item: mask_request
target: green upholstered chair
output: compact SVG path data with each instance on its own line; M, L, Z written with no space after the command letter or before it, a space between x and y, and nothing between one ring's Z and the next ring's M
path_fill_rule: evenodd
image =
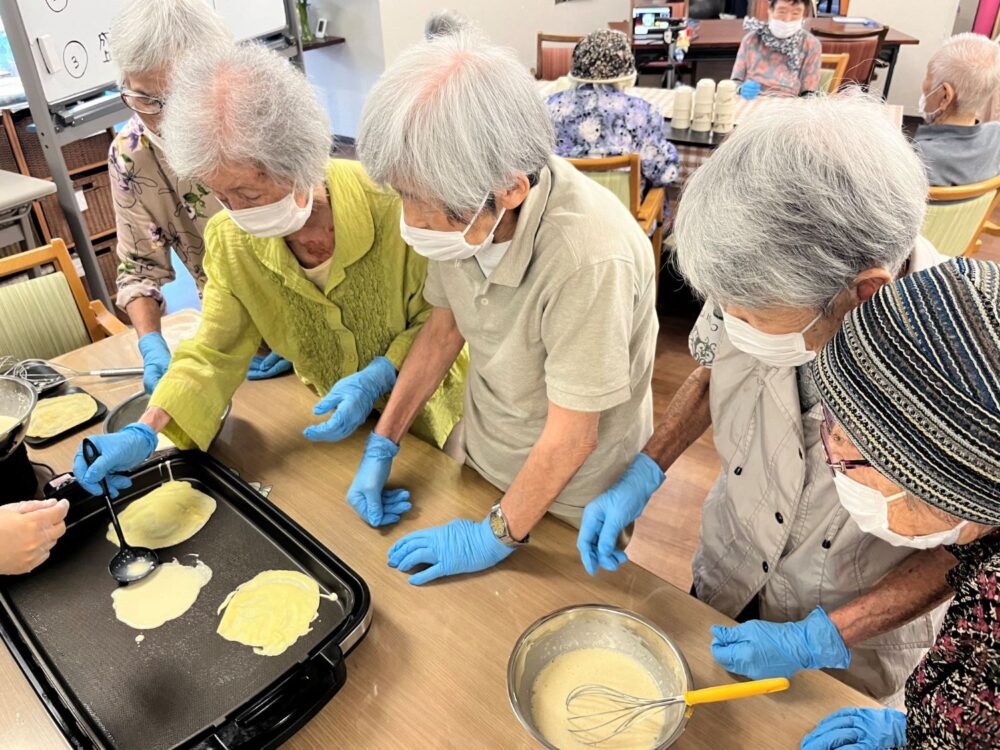
M929 204L921 234L935 245L942 254L954 257L971 255L978 251L980 243L979 237L989 217L1000 201L1000 175L992 179L968 185L949 187L931 187L928 196Z
M829 94L837 93L842 83L850 57L847 52L832 54L821 54L821 65L819 91Z

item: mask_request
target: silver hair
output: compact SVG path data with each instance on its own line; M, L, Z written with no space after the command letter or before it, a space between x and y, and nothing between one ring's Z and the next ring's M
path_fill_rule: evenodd
M932 55L928 64L928 71L934 89L947 81L955 90L954 112L977 116L982 114L1000 87L1000 45L984 36L972 33L962 33L948 38L939 50Z
M886 116L885 107L860 95L845 94L777 102L743 122L688 181L678 208L676 223L677 262L688 283L700 294L722 305L734 304L744 308L793 307L823 309L864 270L879 267L896 274L911 253L923 221L928 185L923 167L901 131Z
M441 11L433 13L426 21L424 31L424 35L426 39L431 39L438 36L445 36L470 29L470 23L463 15L451 10L446 9Z
M193 51L209 52L233 44L233 36L220 16L202 0L129 0L111 22L109 40L111 56L119 70L119 83L123 84L128 75L167 69L179 58Z
M327 114L303 74L286 59L255 42L232 46L213 56L191 55L177 65L173 92L165 108L162 126L168 162L180 178L205 179L223 165L254 165L277 183L288 184L296 191L304 191L322 183L331 148L331 134Z
M544 103L537 93L534 80L511 50L492 45L467 29L457 33L421 42L404 51L379 79L366 101L357 140L357 152L370 176L379 183L392 185L430 204L439 205L454 217L468 218L481 206L486 196L511 187L519 176L534 176L542 169L553 149L553 128Z

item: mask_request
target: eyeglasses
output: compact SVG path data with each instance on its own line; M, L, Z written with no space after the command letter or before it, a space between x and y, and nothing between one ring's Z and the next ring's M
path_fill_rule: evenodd
M165 103L162 99L123 88L120 94L122 100L127 107L132 110L141 114L159 114L162 110Z
M826 465L830 468L832 474L845 473L850 470L871 467L871 463L865 459L852 459L833 461L830 445L832 430L837 421L824 403L823 408L823 420L820 426L820 436L827 459Z

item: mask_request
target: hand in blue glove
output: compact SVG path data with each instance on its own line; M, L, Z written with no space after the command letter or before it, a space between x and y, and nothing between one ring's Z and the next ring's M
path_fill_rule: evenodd
M309 426L303 432L309 440L335 442L348 437L368 418L376 401L391 390L395 383L397 374L394 365L385 357L378 357L362 370L339 380L324 398L317 403L313 411L315 415L322 415L336 409L333 415L322 424Z
M359 468L348 491L347 499L352 506L367 523L374 527L387 525L397 522L402 514L409 510L412 506L409 500L409 492L404 489L385 490L384 486L389 476L393 458L399 453L399 446L387 438L371 432L368 439Z
M271 352L265 356L253 355L247 375L248 380L260 380L272 378L285 373L291 370L293 366L291 362L275 352Z
M906 746L906 717L904 713L891 709L845 708L831 714L820 722L815 729L803 738L800 750L833 750L837 748L852 748L856 750L879 750Z
M514 548L501 543L493 533L487 517L480 523L462 519L454 520L445 525L411 533L398 540L388 552L388 565L405 573L417 565L426 564L431 566L409 577L409 584L420 585L443 576L480 571L492 567L510 555Z
M755 620L732 627L714 626L710 629L713 636L711 647L713 656L727 671L754 679L791 676L802 669L847 668L852 657L836 627L821 607L817 607L803 621L778 623Z
M164 338L160 332L150 332L139 338L138 347L143 359L143 383L145 394L151 395L159 381L165 373L169 366L171 358L171 354Z
M590 575L596 575L598 564L607 570L614 571L627 560L626 553L616 548L616 541L622 530L640 516L652 494L664 481L665 475L656 462L646 454L640 452L633 460L616 484L588 504L584 510L577 543L583 565Z
M119 491L129 488L132 483L130 479L117 473L131 469L150 457L156 448L157 440L156 433L147 425L140 423L133 423L126 426L116 433L90 436L90 440L99 451L100 455L89 468L80 447L76 453L73 464L73 473L79 484L92 495L100 495L103 491L99 483L104 478L107 482L111 497L117 497Z

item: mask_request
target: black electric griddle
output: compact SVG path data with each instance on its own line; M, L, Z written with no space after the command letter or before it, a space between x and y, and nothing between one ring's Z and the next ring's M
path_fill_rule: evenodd
M367 585L347 566L227 468L204 453L185 450L154 459L132 473L133 486L115 501L120 508L171 478L188 481L217 500L217 510L202 530L185 543L158 551L162 560L194 564L193 552L212 569L212 577L188 613L155 629L139 632L114 618L111 595L116 586L106 567L117 548L105 539L109 519L102 499L90 497L74 482L58 493L71 501L66 534L45 564L28 575L8 578L0 586L0 634L72 747L156 750L160 748L256 748L276 746L297 730L333 696L346 680L344 657L365 635L372 613ZM227 641L215 632L221 616L215 613L229 592L261 571L270 569L297 569L316 579L323 593L336 593L338 601L322 600L311 631L278 657L255 655L251 647Z

